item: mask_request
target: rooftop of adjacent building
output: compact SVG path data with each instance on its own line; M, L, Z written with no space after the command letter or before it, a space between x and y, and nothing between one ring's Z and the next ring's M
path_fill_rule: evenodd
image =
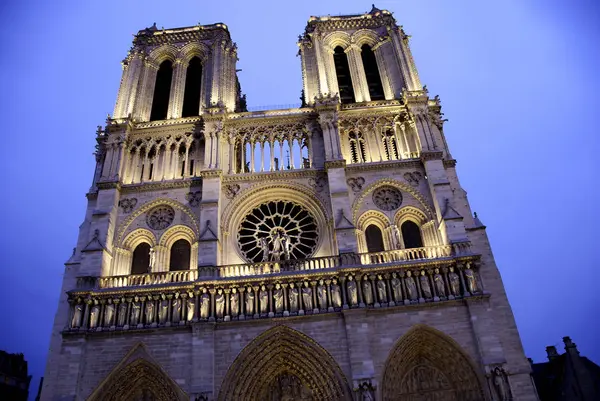
M4 351L0 351L0 374L11 376L18 378L26 378L28 373L27 362L25 359L23 354L19 353L15 354L11 354Z
M599 398L588 398L591 397L600 397L600 366L586 357L580 356L575 343L568 337L564 337L565 353L559 355L556 346L546 346L548 362L534 363L530 360L532 368L532 375L541 401L586 400L595 400Z

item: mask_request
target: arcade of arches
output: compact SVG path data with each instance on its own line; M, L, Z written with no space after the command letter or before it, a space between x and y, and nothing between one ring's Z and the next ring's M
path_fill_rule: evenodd
M356 394L359 400L412 401L473 401L485 399L479 380L471 361L454 341L433 329L419 325L414 327L398 340L390 352L384 367L379 390L372 387L362 387L352 390L346 377L333 357L311 338L291 328L281 325L265 331L244 348L229 368L222 383L218 397L218 401L239 400L263 400L267 401L294 400L352 400ZM160 368L144 359L140 358L122 368L115 369L90 397L90 401L121 400L146 401L180 400L183 392Z

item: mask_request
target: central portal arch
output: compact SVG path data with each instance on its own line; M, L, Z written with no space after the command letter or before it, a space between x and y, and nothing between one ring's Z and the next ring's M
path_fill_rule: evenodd
M481 383L471 360L453 340L441 332L423 325L419 325L411 329L400 339L392 350L385 365L382 383L382 401L479 401L484 399Z
M343 373L331 355L309 337L286 326L278 326L264 332L243 349L229 369L223 381L219 396L219 401L240 400L278 401L283 400L351 400L351 394Z

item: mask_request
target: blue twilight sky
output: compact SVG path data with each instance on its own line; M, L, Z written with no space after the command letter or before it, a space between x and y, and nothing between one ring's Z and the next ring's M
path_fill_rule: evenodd
M527 355L540 362L545 358L545 346L556 344L562 350L561 336L570 335L585 355L600 363L600 242L596 231L600 225L596 206L600 201L597 187L600 174L598 128L599 113L600 6L591 1L527 0L428 0L378 1L377 7L389 9L412 37L411 47L423 82L433 95L440 94L447 119L446 135L472 206L485 224L509 295ZM237 1L64 1L4 0L0 6L0 108L3 112L0 169L2 176L1 210L5 212L0 235L0 349L25 353L33 376L33 390L43 372L64 264L76 242L78 226L82 221L93 170L94 130L112 111L121 74L120 62L125 56L135 32L156 22L159 28L225 22L239 47L240 80L250 106L297 103L301 88L301 74L296 41L310 15L361 13L371 9L369 0Z

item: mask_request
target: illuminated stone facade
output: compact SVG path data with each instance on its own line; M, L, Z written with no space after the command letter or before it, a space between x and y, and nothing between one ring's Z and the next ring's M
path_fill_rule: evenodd
M537 400L528 365L483 225L472 213L445 139L440 101L421 86L405 34L388 11L373 8L368 14L333 17L311 17L299 40L305 100L302 108L246 112L236 76L236 48L224 24L163 30L153 27L139 32L125 61L115 112L97 132L97 165L77 245L66 267L41 400Z

